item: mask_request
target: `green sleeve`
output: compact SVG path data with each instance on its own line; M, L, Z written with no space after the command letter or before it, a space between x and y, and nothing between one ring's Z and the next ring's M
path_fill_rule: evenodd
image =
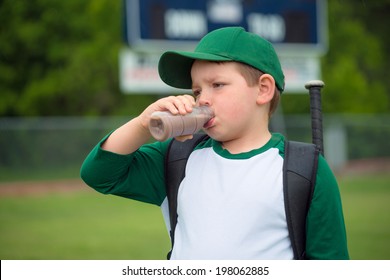
M126 155L122 155L103 150L101 148L101 144L109 137L107 136L98 143L86 158L82 165L80 174L85 183L99 192L106 194L112 194L160 206L166 196L164 178L164 158L169 142L157 142L150 144L145 144L132 154Z
M345 226L340 195L338 185L334 175L328 165L324 158L320 155L319 160L316 181L313 197L308 214L307 222L306 254L308 259L334 260L345 259L349 259Z

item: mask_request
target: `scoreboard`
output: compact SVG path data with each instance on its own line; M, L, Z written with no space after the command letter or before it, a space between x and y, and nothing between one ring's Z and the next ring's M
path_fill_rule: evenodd
M167 94L182 92L166 85L160 79L157 72L158 59L163 52L169 50L193 50L201 38L209 32L216 29L229 26L243 26L247 31L257 34L271 42L274 46L279 56L286 79L286 92L297 93L305 93L304 84L309 80L321 79L320 56L326 53L328 47L327 40L327 0L176 0L124 0L124 38L127 46L120 52L120 86L123 92L133 94L156 93Z
M130 47L144 49L158 49L170 45L181 46L191 48L206 34L212 30L227 26L243 26L247 31L255 33L272 42L278 51L289 52L309 51L320 54L325 52L327 48L326 23L326 4L324 0L198 0L194 1L172 0L125 0L125 38Z

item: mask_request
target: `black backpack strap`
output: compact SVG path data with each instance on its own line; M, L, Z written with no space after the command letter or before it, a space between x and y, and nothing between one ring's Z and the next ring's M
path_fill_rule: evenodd
M167 153L165 159L165 174L166 192L168 201L169 209L170 226L171 228L170 233L172 249L174 242L174 234L177 221L177 197L179 186L185 175L185 169L187 162L189 156L197 145L208 138L208 135L204 134L194 134L192 139L187 140L183 142L178 141L174 139L170 142ZM167 257L169 260L171 252L169 252Z
M316 175L317 171L319 151L317 147L313 144L290 141L285 141L285 155L283 169L284 195L286 216L288 228L294 254L294 259L305 259L306 249L306 219L312 197L314 190Z

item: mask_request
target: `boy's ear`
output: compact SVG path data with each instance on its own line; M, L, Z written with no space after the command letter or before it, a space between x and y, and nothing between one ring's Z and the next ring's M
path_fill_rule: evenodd
M274 95L276 86L274 78L270 75L268 74L264 74L259 77L258 85L259 89L259 91L257 99L257 104L262 105L270 102L272 99Z

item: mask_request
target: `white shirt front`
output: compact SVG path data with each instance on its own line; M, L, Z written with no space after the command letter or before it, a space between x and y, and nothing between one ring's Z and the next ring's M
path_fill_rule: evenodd
M186 168L186 175L181 184L178 195L178 220L175 232L175 244L172 252L171 259L293 259L293 253L290 242L284 208L283 185L283 159L276 148L271 148L265 151L246 158L234 159L221 156L211 147L196 150L190 155Z

